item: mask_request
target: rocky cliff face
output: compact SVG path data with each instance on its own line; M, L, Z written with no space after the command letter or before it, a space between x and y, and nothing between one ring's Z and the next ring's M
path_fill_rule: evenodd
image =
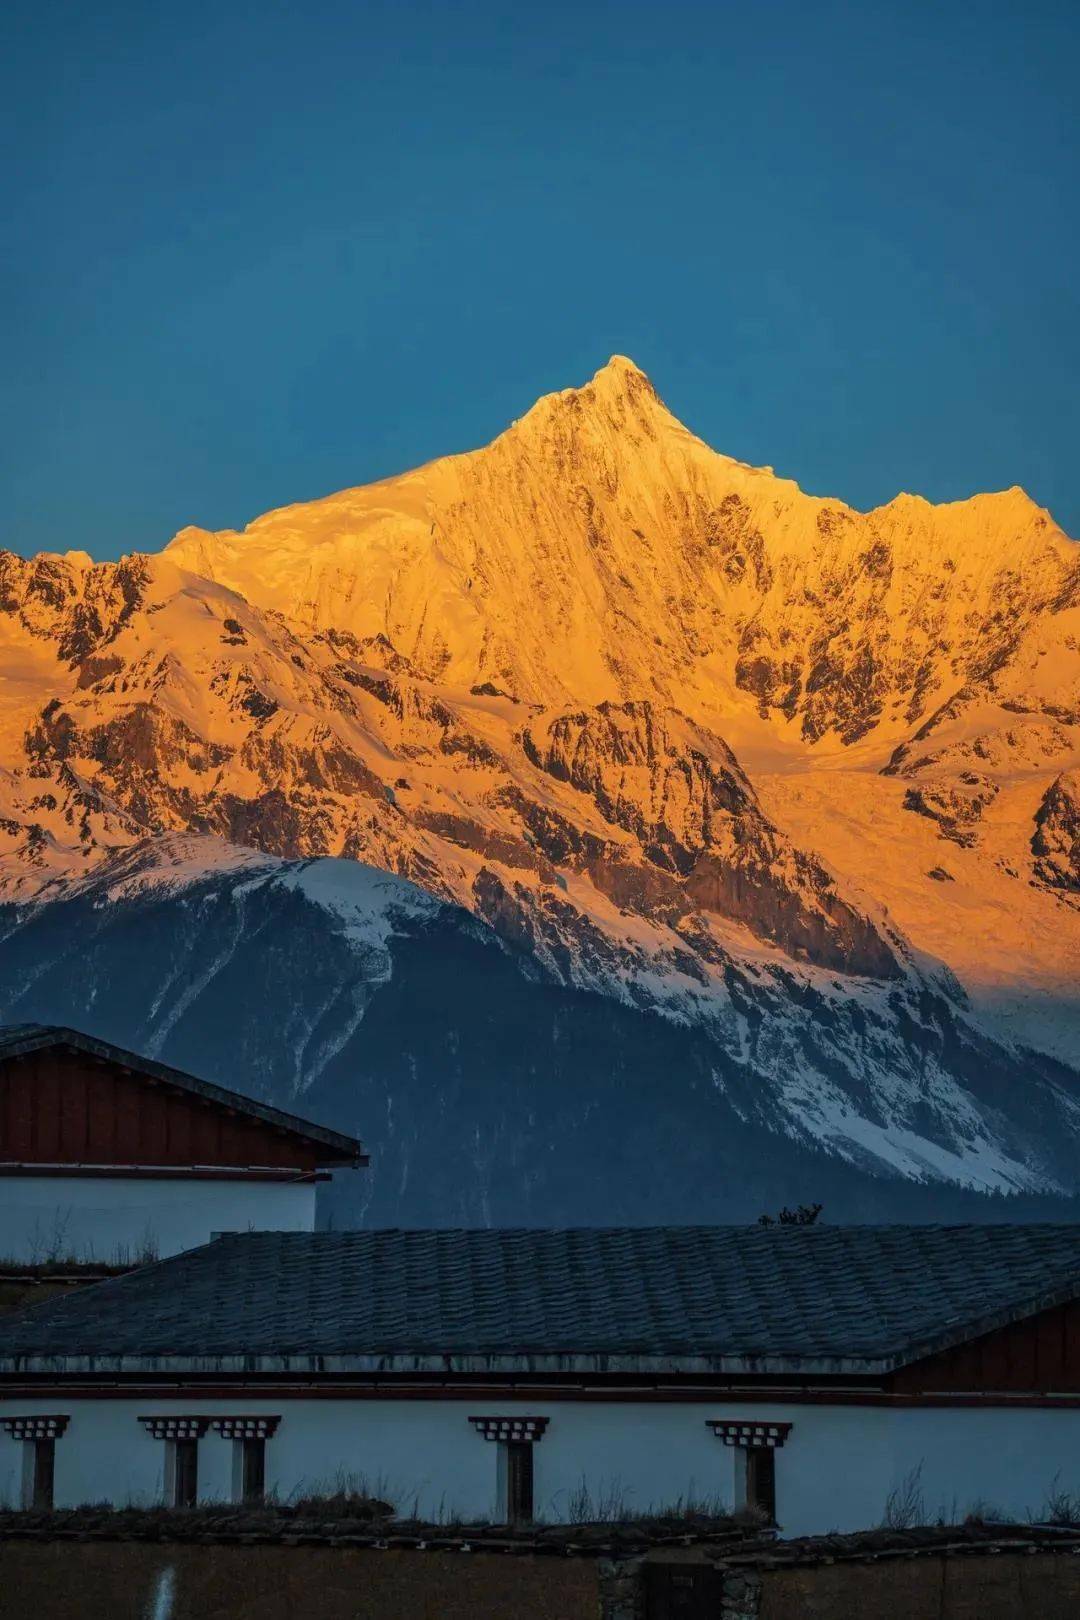
M11 905L8 961L0 981L7 1016L28 1016L26 999L51 984L52 1015L93 1021L102 994L80 1009L48 950L24 984L16 950L53 936L43 917L94 918L106 956L153 911L156 928L181 930L193 903L225 932L200 937L207 964L146 988L154 1015L132 1002L131 1029L154 1041L211 998L216 963L240 959L251 917L248 859L317 860L324 900L351 860L402 878L496 958L544 997L582 994L703 1042L736 1115L761 1125L871 1171L1007 1187L1071 1186L1059 1144L1071 1136L1080 1033L1076 764L1080 763L1080 606L1077 549L1020 490L937 508L911 496L864 515L713 452L669 415L637 368L615 359L586 387L547 397L485 450L258 520L240 535L184 530L163 554L97 565L83 554L0 559L0 883ZM304 962L276 1013L314 1022L326 991ZM308 1054L287 1084L310 1085L318 1060ZM333 903L306 923L332 931ZM580 1084L597 1084L583 1048ZM449 980L462 951L447 945Z
M1046 791L1035 817L1035 833L1032 839L1032 850L1036 858L1036 872L1041 880L1063 890L1080 891L1080 771L1061 774Z

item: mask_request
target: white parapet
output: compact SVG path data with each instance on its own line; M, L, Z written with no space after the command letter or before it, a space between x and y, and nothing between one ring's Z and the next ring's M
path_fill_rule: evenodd
M0 1176L0 1265L6 1260L37 1264L62 1260L125 1263L165 1257L206 1243L215 1232L256 1230L305 1231L314 1230L316 1185L313 1178L262 1179L249 1175L155 1175L152 1166L134 1174L40 1174Z

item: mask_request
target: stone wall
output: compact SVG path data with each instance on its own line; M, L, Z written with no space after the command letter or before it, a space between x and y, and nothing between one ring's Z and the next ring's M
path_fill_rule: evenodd
M838 1564L770 1572L761 1575L758 1609L723 1608L723 1620L743 1620L744 1614L756 1620L844 1620L853 1615L865 1620L1003 1620L1075 1620L1080 1613L1080 1556L1036 1551L1030 1554L1004 1553L999 1556L923 1557L877 1564Z
M237 1547L52 1540L33 1543L9 1540L0 1542L0 1620L85 1620L91 1615L120 1620L288 1620L479 1620L598 1620L598 1568L595 1560L555 1556L286 1546Z
M941 1531L934 1546L934 1532L876 1533L841 1540L856 1544L846 1548L827 1545L826 1540L774 1544L727 1560L704 1547L687 1548L681 1555L661 1548L622 1568L621 1606L602 1611L605 1620L852 1620L1015 1620L1075 1620L1080 1613L1080 1531L1003 1529ZM628 1594L635 1574L641 1590L635 1610Z
M90 1614L117 1620L481 1620L852 1620L1074 1620L1080 1613L1080 1533L1041 1534L1018 1528L1011 1538L972 1535L935 1547L917 1535L860 1537L869 1550L840 1553L820 1543L767 1543L727 1560L717 1546L665 1547L626 1555L488 1546L463 1539L435 1550L429 1543L389 1546L296 1536L248 1545L191 1540L78 1539L80 1532L0 1537L0 1620L83 1620Z

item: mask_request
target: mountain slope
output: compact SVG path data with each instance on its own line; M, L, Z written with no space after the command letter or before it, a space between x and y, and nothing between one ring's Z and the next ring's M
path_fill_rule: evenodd
M760 1030L754 1051L732 1051L698 1020L660 1017L618 997L575 988L459 908L435 900L411 884L350 861L284 862L203 838L171 834L124 850L46 905L0 907L0 993L9 1018L54 1017L59 1004L72 1022L186 1068L367 1132L372 1169L335 1182L332 1216L341 1221L524 1222L747 1218L785 1198L827 1197L834 1217L969 1213L983 1207L948 1193L950 1180L982 1190L1068 1186L1076 1112L1052 1064L1029 1060L1023 1091L1001 1106L1015 1076L1014 1059L938 1002L891 1008L870 986L857 1002L791 977L782 1008L744 1006ZM916 1200L904 1176L927 1179ZM860 1063L844 1069L852 1045Z

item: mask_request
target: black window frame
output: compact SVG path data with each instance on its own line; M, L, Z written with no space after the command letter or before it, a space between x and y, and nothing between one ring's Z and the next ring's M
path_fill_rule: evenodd
M54 1504L55 1480L55 1437L50 1436L31 1439L23 1443L32 1448L30 1454L31 1467L30 1486L27 1506L36 1511L52 1511Z
M172 1440L170 1495L172 1508L194 1508L198 1499L198 1438L191 1436L178 1436Z
M244 1436L236 1442L240 1448L240 1501L246 1505L262 1504L265 1500L266 1488L266 1440L264 1436Z
M503 1442L505 1459L506 1491L506 1522L511 1526L532 1524L534 1517L534 1465L533 1456L534 1446L531 1441L512 1439Z
M776 1448L769 1446L750 1446L745 1448L745 1498L746 1506L763 1514L771 1525L776 1523Z

